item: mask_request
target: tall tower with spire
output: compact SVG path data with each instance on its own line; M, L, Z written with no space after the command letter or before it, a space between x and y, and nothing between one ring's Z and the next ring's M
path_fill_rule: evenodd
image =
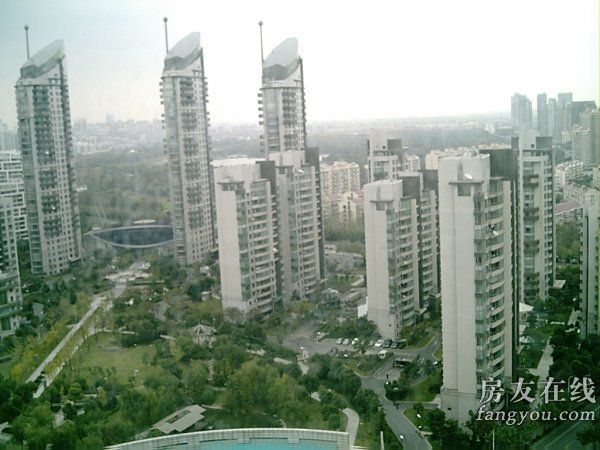
M262 84L259 104L260 118L264 128L262 144L266 159L275 163L278 224L277 228L279 247L278 265L284 299L299 298L308 298L316 294L325 278L324 243L321 200L321 181L318 148L308 148L306 138L306 122L302 60L298 54L298 41L294 38L288 38L272 51L262 63ZM261 61L262 57L262 23L260 23L261 31Z
M210 170L210 143L208 131L209 121L207 106L207 86L204 69L203 52L200 41L200 33L195 32L190 34L169 49L165 58L161 86L161 94L164 108L165 148L168 158L169 178L175 258L185 265L200 261L207 257L214 250L213 207L212 209L213 187Z
M19 79L16 84L16 96L20 150L22 154L25 183L26 208L28 221L32 272L38 274L58 274L67 269L71 263L80 259L82 255L82 247L78 201L75 185L69 94L63 41L56 40L35 54L21 67ZM26 51L29 55L29 44Z

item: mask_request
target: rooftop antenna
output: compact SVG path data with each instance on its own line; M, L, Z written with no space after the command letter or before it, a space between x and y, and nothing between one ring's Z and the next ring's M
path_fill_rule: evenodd
M168 37L168 31L167 26L168 18L166 17L163 18L164 23L165 41L166 50L167 54L169 50Z
M28 33L29 27L30 26L26 25L24 27L26 38L26 45L27 59L30 59L29 39Z
M263 43L263 35L262 30L263 22L261 21L259 21L258 26L259 24L260 32L260 37L261 55L261 63L264 63Z

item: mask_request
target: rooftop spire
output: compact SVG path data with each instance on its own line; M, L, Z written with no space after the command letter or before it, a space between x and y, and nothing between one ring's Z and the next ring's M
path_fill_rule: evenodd
M166 49L166 53L170 52L169 51L168 36L168 31L167 26L168 18L166 17L163 18L164 24L165 42Z
M26 47L27 59L30 59L29 39L28 33L29 27L30 26L26 25L24 27L26 39Z
M260 32L260 38L261 56L261 64L264 63L263 43L263 37L262 30L263 22L261 21L259 21L258 26L259 24Z

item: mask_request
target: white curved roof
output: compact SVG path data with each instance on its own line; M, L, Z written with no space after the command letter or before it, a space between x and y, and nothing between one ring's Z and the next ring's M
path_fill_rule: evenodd
M46 72L57 64L65 55L64 44L64 40L55 40L55 41L46 46L33 55L32 57L25 62L21 68L22 76L27 77L33 76L36 77Z
M296 38L288 38L272 50L264 62L264 66L267 67L278 65L286 67L293 63L298 57L298 42Z

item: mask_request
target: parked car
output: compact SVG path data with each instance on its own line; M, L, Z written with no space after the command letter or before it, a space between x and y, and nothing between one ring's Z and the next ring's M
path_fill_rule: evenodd
M377 340L374 346L375 348L379 348L383 346L384 342L384 340L382 339L378 339L380 340Z
M355 337L352 341L352 345L356 345L359 341L359 338Z
M348 339L347 337L345 340L344 338L343 345L349 345L350 341L349 337Z
M390 339L386 339L388 340L385 340L383 344L383 348L390 348L391 344L392 344L392 340Z
M343 338L338 338L336 342L337 345L341 345L343 341Z
M406 347L407 343L407 340L405 339L401 339L397 341L398 347L398 348L402 348Z
M397 349L399 346L398 342L393 342L390 347L392 349Z

